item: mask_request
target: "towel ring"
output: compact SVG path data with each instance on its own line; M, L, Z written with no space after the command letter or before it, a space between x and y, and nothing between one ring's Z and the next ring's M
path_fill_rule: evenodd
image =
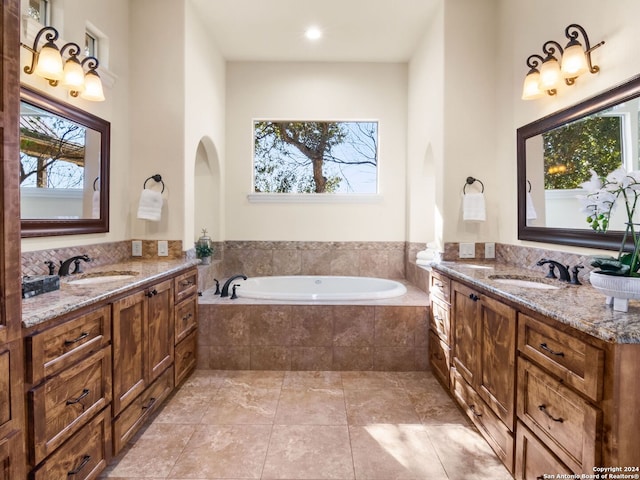
M162 184L162 189L161 193L163 193L165 188L165 185L160 174L156 174L146 179L143 185L143 189L146 189L146 185L149 180L153 179L154 181Z
M528 192L530 193L532 189L532 185L530 181L528 180L527 179L528 187Z
M466 179L465 185L463 187L463 194L466 194L466 186L472 184L476 182L480 183L481 187L481 193L484 193L484 184L480 180L470 176Z
M97 191L96 187L96 183L97 183L100 177L99 176L97 177L96 178L93 183L93 190L94 192Z

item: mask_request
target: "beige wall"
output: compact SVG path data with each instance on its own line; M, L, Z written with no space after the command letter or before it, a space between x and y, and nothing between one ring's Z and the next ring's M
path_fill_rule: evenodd
M110 233L104 234L26 239L21 243L25 251L130 239L183 239L186 249L205 226L215 240L384 241L492 241L527 245L517 240L515 132L518 127L594 95L639 73L640 57L636 53L640 32L633 20L640 15L638 0L613 0L605 5L599 0L442 0L410 64L225 63L187 0L57 0L54 21L65 40L80 41L87 21L109 37L109 54L100 59L116 81L105 89L105 103L72 102L112 122ZM380 202L369 204L250 204L246 197L251 187L251 120L256 117L326 119L380 119ZM527 55L540 52L543 42L552 38L564 44L564 27L573 22L583 24L594 44L603 39L608 43L592 54L603 71L579 79L577 86L562 89L558 96L526 102L519 99ZM156 172L163 175L167 188L163 222L152 224L134 218L143 181ZM480 178L485 184L489 220L480 226L460 222L461 189L468 174ZM22 82L71 102L62 89L51 88L37 78L22 74ZM198 195L208 183L210 175L212 191L200 201ZM26 50L22 49L23 65L29 60Z
M184 61L185 82L184 157L184 203L183 222L181 236L185 249L190 248L201 233L201 229L206 228L210 237L215 241L222 241L224 237L224 182L220 181L224 173L225 137L226 63L210 38L210 33L204 28L190 2L186 2L185 50Z
M59 30L62 41L58 41L59 48L66 42L84 43L84 33L88 22L108 38L108 52L99 55L101 66L109 70L102 73L106 102L91 102L69 96L66 89L61 87L53 88L44 80L34 75L27 75L22 71L22 67L30 63L31 54L25 49L21 47L21 82L111 122L111 178L110 231L105 234L99 234L22 239L22 251L29 251L73 245L82 245L122 240L131 236L129 223L121 220L128 215L131 192L129 183L131 158L130 154L129 101L129 2L125 0L84 0L80 2L68 0L56 0L52 18L53 26ZM28 1L22 0L22 11L26 12ZM21 28L21 40L25 41L24 28ZM109 77L113 78L113 84L109 86L110 82Z
M226 240L368 241L403 241L405 237L405 210L407 99L407 64L303 63L232 63L227 66L227 123L225 181ZM252 186L252 120L265 118L303 120L379 120L379 185L380 201L373 203L313 204L305 203L269 204L249 203L247 198Z
M607 3L596 0L547 0L532 2L525 0L501 0L499 11L500 50L506 59L500 62L497 128L499 134L496 139L497 151L495 174L502 186L501 198L505 199L497 215L498 231L498 240L504 243L527 245L536 247L578 252L588 252L584 249L528 242L520 242L517 238L515 130L519 127L546 115L572 105L622 82L640 72L640 57L637 53L637 48L640 43L640 32L635 21L640 15L640 3L635 0L615 0ZM592 45L604 39L607 43L593 52L593 61L602 68L597 75L588 74L578 79L575 86L562 88L557 96L528 101L520 100L522 83L528 69L524 63L529 54L541 52L542 43L552 38L562 44L566 43L564 28L571 23L578 23L586 29Z
M441 1L409 65L408 99L407 209L408 213L407 239L412 242L421 242L436 241L442 245L442 207L445 190L436 186L442 185L444 165L444 98L442 94L444 87L444 5Z

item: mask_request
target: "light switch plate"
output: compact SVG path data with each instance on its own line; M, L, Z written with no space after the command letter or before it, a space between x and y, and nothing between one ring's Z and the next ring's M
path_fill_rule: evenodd
M475 243L460 243L459 246L459 258L475 258Z
M133 240L132 243L132 256L136 256L138 257L142 256L142 241L140 240Z
M159 240L158 243L158 256L168 256L168 241L164 240Z
M495 257L495 243L491 242L486 242L485 245L485 258L488 259L494 259Z

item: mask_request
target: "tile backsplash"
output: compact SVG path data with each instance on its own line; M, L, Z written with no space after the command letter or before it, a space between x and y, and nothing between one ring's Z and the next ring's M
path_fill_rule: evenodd
M83 264L83 268L87 270L106 265L128 261L134 258L140 259L163 258L169 258L174 259L183 257L182 241L169 241L169 257L157 257L157 241L143 241L143 257L131 257L131 241L120 241L78 246L26 252L22 252L21 256L22 268L22 275L39 275L49 273L45 261L53 261L56 267L63 261L73 256L87 254L91 259L91 263Z
M407 280L424 291L428 291L428 271L416 264L416 254L425 248L425 243L409 242L320 242L288 241L227 241L214 243L214 253L212 265L199 267L201 290L208 288L214 284L213 278L223 279L240 272L250 276L288 275L341 275L368 276ZM142 240L143 257L131 257L131 241L127 240L22 253L22 275L40 275L49 272L44 262L50 260L57 266L64 260L72 256L86 254L92 259L91 263L82 266L87 270L102 266L137 259L144 260L167 258L195 257L194 249L190 248L185 252L181 241L169 241L169 257L157 257L157 240ZM491 261L515 265L537 271L542 268L535 265L540 258L550 258L571 266L581 265L585 267L580 273L580 279L587 282L590 270L589 256L530 247L497 243L495 247L496 259ZM455 242L445 243L443 260L457 261L459 244ZM484 243L476 243L476 258L468 261L490 261L484 259Z

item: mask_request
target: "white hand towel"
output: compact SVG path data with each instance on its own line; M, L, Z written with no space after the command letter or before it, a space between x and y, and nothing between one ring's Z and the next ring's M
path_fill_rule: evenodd
M486 219L485 199L483 193L475 192L473 193L469 193L463 194L463 221L485 221Z
M416 265L431 265L436 263L440 263L441 259L441 254L436 250L430 248L418 252L416 256Z
M426 249L428 250L419 251L416 256L417 259L424 260L432 260L434 256L435 252L435 251L431 249Z
M93 192L92 201L92 219L96 219L100 218L100 191L95 191Z
M162 193L148 189L144 189L141 193L137 216L140 219L155 221L160 221L163 202Z
M529 220L533 220L537 219L537 213L536 213L532 197L529 191L526 194L526 219Z

